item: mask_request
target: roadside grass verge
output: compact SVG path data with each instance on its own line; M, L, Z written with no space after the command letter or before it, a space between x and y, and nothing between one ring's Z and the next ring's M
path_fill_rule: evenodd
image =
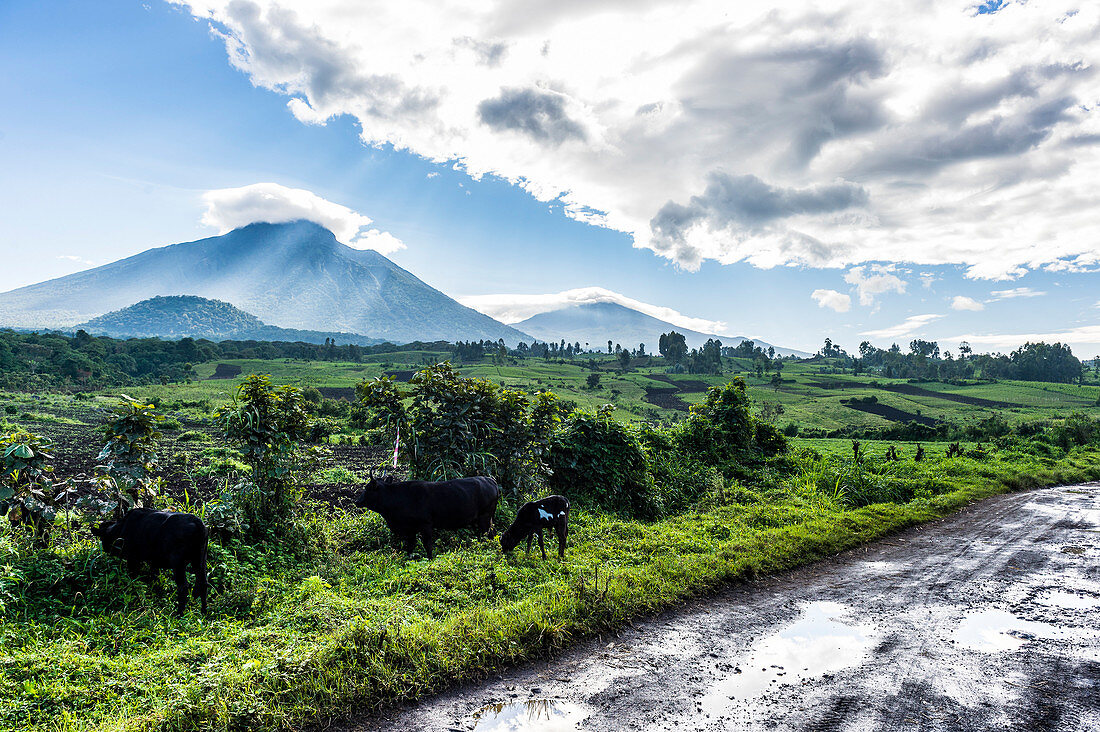
M574 639L623 625L630 618L660 610L733 580L781 571L847 549L903 528L949 514L968 504L1004 491L1100 479L1100 449L1077 448L1059 460L1004 450L987 459L928 460L890 478L896 482L911 481L912 501L848 508L844 495L824 492L804 472L770 485L727 487L723 499L709 495L699 510L650 524L576 510L566 560L501 555L497 542L454 533L445 537L434 561L405 561L377 517L315 506L305 530L315 538L309 549L296 554L276 547L211 546L212 609L207 619L190 610L181 619L170 616L172 588L167 573L154 582L131 578L87 538L32 551L8 533L0 534L0 716L3 728L35 730L225 730L286 728L350 709L368 709L423 694L526 658L537 657Z

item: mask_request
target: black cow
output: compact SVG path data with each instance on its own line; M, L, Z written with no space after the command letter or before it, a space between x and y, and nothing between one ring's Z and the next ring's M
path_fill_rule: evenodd
M125 559L131 574L137 576L142 564L148 564L152 571L171 568L177 588L177 613L182 614L186 605L188 592L185 570L189 564L196 575L194 594L200 598L203 614L207 609L208 581L206 567L208 532L202 521L192 514L153 510L145 508L135 508L126 513L121 520L104 522L90 530L101 539L104 551Z
M551 495L522 505L517 513L515 521L501 536L501 544L503 552L511 552L525 537L527 541L527 554L530 553L533 537L537 536L543 559L547 559L544 544L543 529L552 527L557 535L559 543L558 550L559 558L564 558L566 539L568 531L568 517L570 505L568 499L560 495Z
M421 536L429 559L433 557L434 530L473 527L481 534L490 531L501 489L491 477L469 477L438 482L418 481L396 481L389 477L378 479L372 477L365 489L355 500L355 506L366 508L380 514L392 532L404 539L407 554L411 554L416 544L417 534Z

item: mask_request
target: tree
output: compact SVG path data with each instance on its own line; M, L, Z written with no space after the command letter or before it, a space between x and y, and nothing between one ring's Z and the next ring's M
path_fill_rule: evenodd
M621 350L618 355L620 366L624 369L628 368L631 360L631 355L629 351L625 350Z
M684 360L688 353L688 349L685 336L674 331L661 335L661 340L664 344L661 353L671 364L675 365L680 363Z
M783 382L783 379L781 375L778 370L777 370L770 380L770 384L774 389L777 393Z
M607 342L607 350L608 354L612 353L613 346L612 341L610 338Z
M586 379L587 388L594 389L598 388L600 384L601 376L599 373L589 373Z

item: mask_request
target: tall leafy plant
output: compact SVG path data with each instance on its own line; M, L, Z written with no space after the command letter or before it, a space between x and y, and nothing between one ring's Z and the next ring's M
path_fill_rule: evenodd
M108 440L97 457L96 482L100 491L108 494L108 500L98 500L94 503L101 513L111 512L119 517L132 508L150 506L163 487L163 479L153 475L157 465L156 443L162 436L157 426L165 418L156 412L154 406L121 394L120 400L113 411L113 416L100 428Z
M16 430L0 437L0 453L2 457L0 464L0 512L7 516L12 525L28 527L37 539L45 538L56 517L58 507L73 493L71 484L54 482L51 475L53 455L47 452L49 442L25 430Z
M261 528L288 515L299 496L297 487L300 478L315 465L316 456L313 450L300 444L310 435L311 423L306 402L300 389L292 386L274 386L268 376L252 374L239 386L233 402L217 411L226 438L236 446L251 469L251 479L255 489L241 490L240 494L252 496L249 502L253 527Z

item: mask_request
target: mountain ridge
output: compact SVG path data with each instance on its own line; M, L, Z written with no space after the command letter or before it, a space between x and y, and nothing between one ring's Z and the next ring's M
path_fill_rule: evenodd
M356 250L339 243L331 232L316 223L301 220L283 224L254 223L219 236L153 248L105 265L0 294L0 326L65 329L157 296L190 295L227 302L276 327L327 332L346 332L396 343L441 340L503 340L511 346L530 336L463 305L425 283L374 250Z
M246 341L280 341L322 344L331 339L337 344L374 345L384 341L355 334L283 328L266 324L255 316L225 302L189 295L157 296L119 310L112 311L76 326L93 335L104 335L119 339L156 337L171 340L187 337L217 341L231 340Z
M543 342L559 341L588 343L592 347L601 349L608 339L627 348L634 348L643 342L648 350L655 353L660 335L674 330L684 335L689 347L699 347L709 339L720 340L724 346L735 346L746 340L752 340L756 345L765 349L773 346L778 354L806 356L806 352L774 345L757 339L740 336L720 336L683 328L614 302L595 302L579 304L537 314L513 325Z

